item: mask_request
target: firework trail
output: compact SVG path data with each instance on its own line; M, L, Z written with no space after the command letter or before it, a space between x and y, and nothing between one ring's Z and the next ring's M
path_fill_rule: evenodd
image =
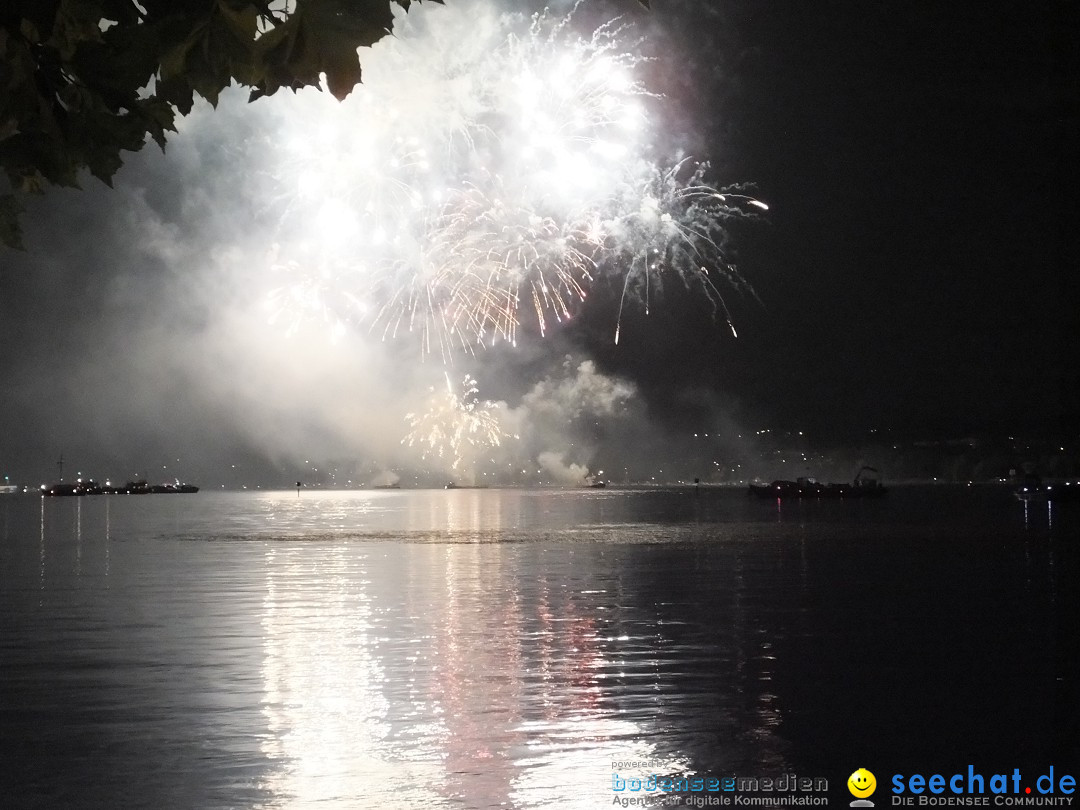
M469 375L465 376L458 392L446 374L446 389L440 390L432 389L426 408L422 413L407 413L405 419L411 429L401 442L408 447L421 447L421 457L425 460L436 458L448 461L451 471L471 476L472 471L466 468L467 460L481 450L498 446L510 435L503 432L494 411L495 403L479 399L477 381Z
M725 222L733 217L746 216L747 204L767 211L765 204L736 190L720 191L704 182L709 164L693 164L686 158L668 170L656 170L626 202L625 212L602 225L607 262L622 268L624 281L614 340L618 344L623 308L628 297L641 301L648 315L651 294L659 293L666 279L675 278L688 287L697 287L714 306L714 315L720 312L732 333L736 333L721 292L714 279L719 279L736 288L750 289L726 256L725 248L728 238Z
M275 311L284 322L313 317L335 325L362 324L385 340L407 333L419 336L423 353L443 356L500 341L516 344L524 326L542 336L577 313L598 280L611 279L622 288L616 343L624 304L640 302L648 312L650 299L672 278L699 290L731 326L720 284L746 286L726 254L726 221L766 207L738 190L717 189L707 181L708 164L682 159L657 159L659 137L648 115L656 100L636 75L638 41L616 20L585 36L575 33L572 17L542 13L529 18L499 13L490 2L463 0L448 7L426 4L398 13L394 33L364 53L364 84L342 104L319 94L297 95L278 176L283 204Z
M437 235L447 246L434 287L446 291L446 310L450 323L482 341L489 336L514 342L522 298L533 310L542 336L547 330L547 312L560 321L570 317L574 303L585 300L587 284L592 281L594 243L588 242L588 232L582 223L545 216L504 194L492 199L491 192L472 185L455 197L450 214L441 225ZM497 191L500 185L496 182L491 185Z

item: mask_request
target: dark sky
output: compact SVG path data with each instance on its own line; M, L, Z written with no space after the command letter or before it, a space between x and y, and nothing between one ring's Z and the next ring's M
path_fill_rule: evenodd
M913 4L900 2L795 4L769 1L719 4L724 33L687 31L706 47L726 48L726 74L714 79L706 102L719 112L711 136L732 159L722 168L735 179L751 179L772 207L767 225L737 229L739 265L758 293L761 305L738 306L739 341L677 342L697 374L738 398L746 410L784 424L843 436L870 426L888 426L908 434L963 434L986 431L1077 434L1078 424L1077 336L1080 320L1075 269L1077 86L1075 16L1062 4ZM677 372L664 361L675 329L658 321L643 352L656 354L656 382L666 387ZM625 369L634 359L611 357L613 366Z
M911 438L991 433L1073 437L1080 426L1080 352L1074 180L1078 135L1077 34L1074 6L1066 3L907 3L654 0L652 12L629 14L646 32L655 61L646 67L666 92L672 142L711 159L719 183L750 182L771 210L762 221L732 223L732 251L753 292L726 295L739 336L735 340L700 297L670 285L662 307L628 313L619 346L610 341L618 290L596 290L583 317L540 344L474 361L504 370L483 393L518 405L525 392L568 352L637 385L644 420L679 432L723 417L745 427L801 430L839 443L885 427ZM249 183L262 182L253 160L266 118L254 106L202 139L179 140L166 159L150 147L130 160L112 192L89 179L84 192L59 191L29 205L26 253L0 252L0 412L7 414L0 440L0 471L38 477L61 451L127 469L180 455L238 459L279 457L266 446L303 417L293 391L317 378L293 380L288 392L271 365L246 364L205 338L210 304L220 292L177 271L189 253L207 267L219 260L233 231L246 244L261 213L234 186L228 167L245 166ZM316 424L279 449L283 456L370 450ZM378 415L401 402L342 384L322 392L323 402L355 398L367 430L386 431ZM241 394L227 384L241 368L252 375ZM199 351L200 377L182 356ZM209 259L197 251L202 243L217 245ZM250 404L276 402L280 413Z

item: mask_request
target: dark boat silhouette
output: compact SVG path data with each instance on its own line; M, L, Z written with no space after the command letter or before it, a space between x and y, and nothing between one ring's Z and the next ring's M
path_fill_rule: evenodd
M60 497L79 496L91 494L91 487L85 486L81 483L75 484L58 483L42 489L42 494L46 496Z
M42 489L42 494L46 496L59 497L107 494L185 494L196 493L200 490L198 486L178 482L155 485L150 485L144 480L134 482L130 481L123 486L100 485L91 480L84 482L80 481L74 484L58 483Z
M1045 483L1036 475L1026 475L1021 484L1013 492L1014 497L1023 501L1037 501L1072 502L1080 500L1080 481L1074 482L1070 481Z
M768 484L750 484L749 492L757 497L770 499L819 498L834 498L841 499L881 497L889 491L881 484L875 468L863 466L859 471L852 483L821 483L811 477L800 477L796 481L784 480L775 480ZM867 471L874 475L866 476Z

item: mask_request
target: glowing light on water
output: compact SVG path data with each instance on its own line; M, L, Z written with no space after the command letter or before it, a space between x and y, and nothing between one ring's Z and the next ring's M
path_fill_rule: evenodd
M613 279L622 289L617 339L624 305L639 302L648 311L651 299L671 279L698 290L731 325L720 286L746 286L726 254L726 221L768 207L740 191L715 188L707 179L708 165L687 159L663 159L649 110L657 101L637 76L639 42L616 20L585 36L575 32L571 16L502 14L490 2L464 1L445 7L427 3L397 14L394 33L364 53L364 84L340 105L326 94L301 93L293 101L277 177L284 211L280 224L281 261L288 277L276 293L277 311L294 308L299 317L362 325L385 340L408 332L419 336L423 352L443 355L501 341L517 344L523 327L542 336L577 313L599 279Z

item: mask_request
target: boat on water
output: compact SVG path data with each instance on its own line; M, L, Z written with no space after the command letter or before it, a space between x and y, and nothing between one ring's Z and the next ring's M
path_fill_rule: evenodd
M882 484L876 469L863 466L852 483L822 483L811 477L799 477L796 481L784 480L775 480L768 484L751 484L749 489L751 494L761 498L775 499L814 498L834 498L841 499L882 497L888 490Z
M92 480L84 481L80 480L73 484L65 483L59 483L48 486L43 486L41 491L43 496L62 497L108 494L190 494L199 492L199 486L178 482L150 485L145 480L129 482L122 486L113 486L109 484L101 485Z
M42 495L47 496L61 497L74 496L81 496L95 494L103 494L104 489L93 481L79 482L73 484L67 483L57 483L50 486L42 485Z
M1036 476L1028 476L1013 492L1014 497L1022 501L1052 501L1057 503L1066 502L1080 501L1080 481L1068 481L1052 483L1045 483Z
M174 483L168 483L150 486L150 494L191 494L199 492L199 486L176 482Z

